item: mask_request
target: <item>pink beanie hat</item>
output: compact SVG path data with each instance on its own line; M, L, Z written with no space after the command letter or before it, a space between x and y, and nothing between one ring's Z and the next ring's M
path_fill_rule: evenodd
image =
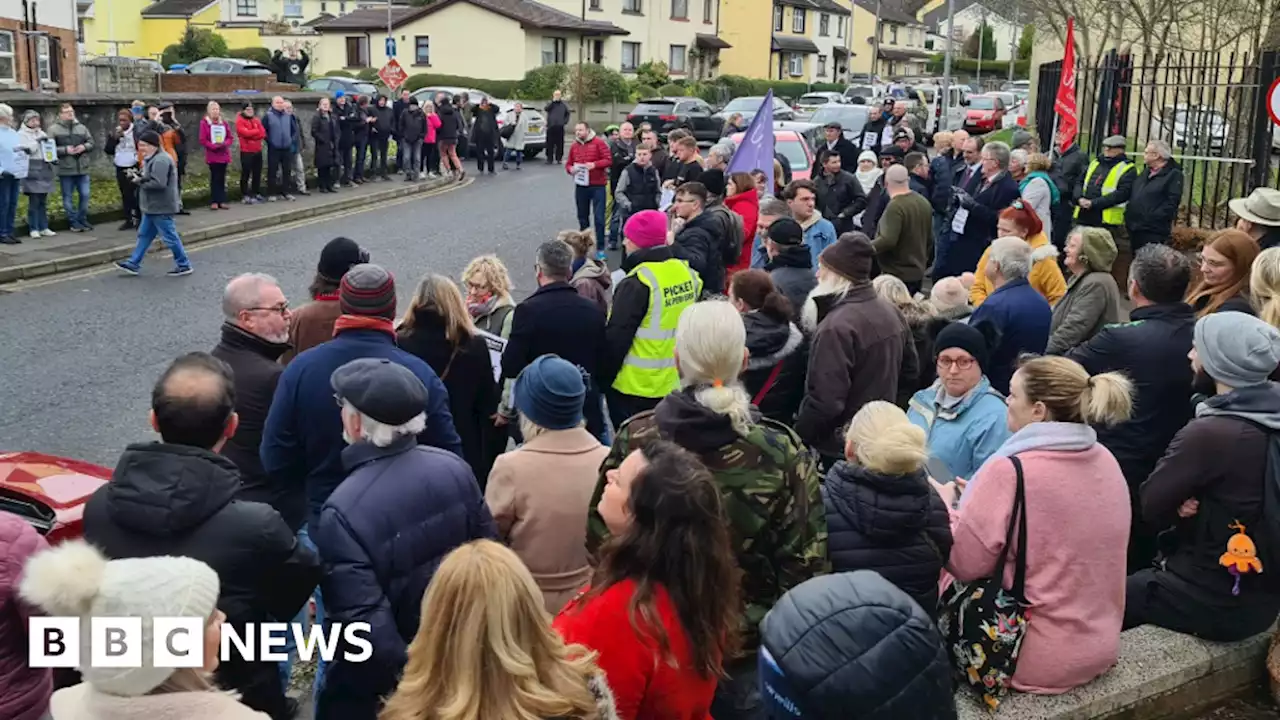
M624 237L640 249L644 249L666 245L668 228L667 217L664 213L656 210L645 210L633 214L626 222L624 228Z

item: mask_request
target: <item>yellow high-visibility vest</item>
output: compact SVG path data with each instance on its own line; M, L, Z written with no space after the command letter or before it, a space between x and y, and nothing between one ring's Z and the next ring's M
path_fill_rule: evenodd
M627 275L637 277L649 290L649 307L613 385L614 389L623 394L647 398L661 398L679 388L679 378L675 360L675 340L677 323L682 312L696 302L701 294L703 284L698 274L682 260L673 258L660 262L641 263Z
M1130 162L1122 161L1112 168L1104 179L1102 187L1102 196L1108 195L1116 191L1121 177L1127 172L1134 167ZM1123 203L1102 210L1102 219L1104 224L1118 226L1124 224L1125 208L1128 203ZM1092 177L1100 162L1095 158L1091 163L1087 171L1084 182L1084 187L1087 188ZM1074 217L1078 218L1081 209L1077 206Z

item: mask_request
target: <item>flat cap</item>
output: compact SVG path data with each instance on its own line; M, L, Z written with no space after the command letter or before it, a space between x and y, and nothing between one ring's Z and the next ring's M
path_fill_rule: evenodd
M345 363L331 374L331 386L339 398L348 402L366 416L386 425L395 426L403 425L426 411L428 392L422 381L408 368L386 359L376 358L364 358Z
M1102 146L1108 148L1125 148L1127 144L1125 136L1116 134L1106 137L1102 142Z

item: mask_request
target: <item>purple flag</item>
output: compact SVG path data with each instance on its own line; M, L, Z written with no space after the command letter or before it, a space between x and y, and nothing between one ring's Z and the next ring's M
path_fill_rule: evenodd
M760 108L752 119L738 148L731 160L726 171L726 175L736 172L751 172L758 169L764 172L770 189L774 188L774 163L775 141L773 130L773 90L769 90L764 99Z

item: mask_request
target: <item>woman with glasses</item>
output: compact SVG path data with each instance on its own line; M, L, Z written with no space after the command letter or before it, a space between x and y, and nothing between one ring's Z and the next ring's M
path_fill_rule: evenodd
M1058 264L1058 250L1051 242L1039 214L1024 200L1018 199L1000 213L997 220L997 238L1014 237L1024 240L1032 249L1032 267L1027 281L1052 305L1056 304L1067 292L1067 283ZM980 259L975 272L975 281L970 291L970 303L975 308L982 304L995 289L993 282L986 275L985 270L990 254L989 246Z
M931 472L937 475L943 467L956 477L968 479L999 448L1010 435L1006 422L1006 406L1003 396L993 389L984 372L990 360L992 349L998 344L995 329L985 322L974 327L958 321L945 326L935 337L933 351L938 379L929 387L919 391L911 399L908 406L908 420L926 431L927 450L932 461Z
M1046 354L1061 355L1088 341L1106 325L1120 321L1121 292L1110 272L1118 253L1110 232L1102 228L1079 226L1071 231L1067 239L1065 265L1071 274L1066 295L1054 307Z
M1210 237L1203 247L1200 257L1201 280L1188 291L1187 300L1199 317L1222 311L1234 311L1255 314L1249 295L1249 285L1251 268L1260 251L1257 242L1244 231L1230 229L1221 231Z

